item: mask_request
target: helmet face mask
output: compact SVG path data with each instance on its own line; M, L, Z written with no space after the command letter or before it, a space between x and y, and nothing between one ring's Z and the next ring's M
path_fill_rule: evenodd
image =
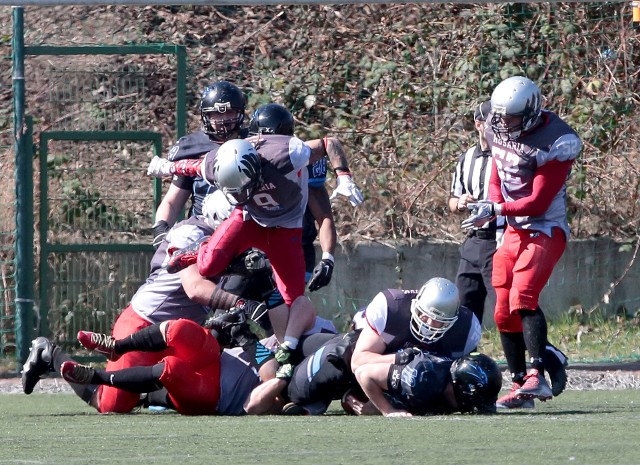
M495 413L498 394L502 386L502 374L495 361L486 355L475 352L456 360L452 365L450 370L452 377L453 389L460 412L490 413Z
M532 128L537 122L541 114L542 102L541 93L537 85L527 78L520 76L514 76L501 82L492 93L491 102L492 117L490 122L493 132L501 139L513 141L519 138L523 132Z
M238 87L226 81L218 81L205 88L200 103L200 113L204 131L211 137L217 140L227 140L232 133L240 130L245 117L246 100L244 95Z
M293 136L295 123L293 116L287 108L281 105L273 103L260 106L253 113L249 126L249 132L252 135L267 134L275 134Z
M233 109L222 112L205 109L201 116L208 134L224 139L239 129L244 118L243 114L238 111Z
M410 328L412 335L421 343L433 343L442 338L449 329L454 325L458 318L458 309L460 304L458 290L454 283L444 278L431 278L420 290L411 303L411 319Z
M255 148L250 142L240 139L234 139L224 143L218 150L211 175L206 167L207 163L205 158L205 178L217 187L226 197L232 206L243 205L250 201L255 190L259 188L262 184L261 160Z

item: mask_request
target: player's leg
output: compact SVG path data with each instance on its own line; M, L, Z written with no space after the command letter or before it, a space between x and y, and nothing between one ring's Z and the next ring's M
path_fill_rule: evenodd
M341 398L345 392L357 384L355 377L351 371L348 354L355 344L355 339L351 339L346 335L339 335L332 338L303 360L295 369L287 391L289 399L293 405L289 404L283 409L283 413L291 415L317 415L325 412L332 400ZM307 339L312 339L315 335Z
M480 266L481 247L483 240L472 237L465 240L460 248L460 258L458 270L456 278L456 287L458 288L460 297L460 304L471 310L482 324L485 300L487 293Z
M71 362L63 363L61 371L66 380L82 384L94 384L105 385L135 393L150 392L166 386L171 402L181 414L214 414L220 394L219 378L220 380L219 345L209 332L190 320L173 320L143 329L128 339L115 341L116 346L126 355L126 351L155 350L166 350L172 354L153 366L139 366L112 371L108 370L98 370Z
M62 349L46 338L42 337L37 337L32 343L29 355L23 367L22 374L22 382L24 394L31 394L35 386L39 380L45 377L50 373L59 372L62 363L73 360L70 356L62 351ZM97 386L88 386L69 383L73 391L86 403L95 407L95 394Z
M97 391L97 400L98 410L102 413L128 413L137 406L140 401L140 395L137 393L130 392L107 385L101 385ZM109 371L114 371L137 366L152 366L159 362L165 354L162 352L153 352L134 351L123 354L117 361L108 361L105 369ZM117 340L124 339L138 331L151 325L152 324L143 319L129 306L121 314L116 321L111 335Z
M522 245L514 270L514 274L510 297L510 309L517 309L521 316L525 343L531 362L531 369L523 385L518 391L518 395L524 397L533 397L542 400L546 400L552 397L552 391L544 376L544 360L543 356L547 343L547 324L544 314L538 305L539 295L549 279L556 264L562 255L566 247L566 242L564 234L559 228L554 228L552 238L542 233L520 233Z
M216 339L205 329L190 320L181 319L168 322L166 328L166 342L173 354L163 359L165 366L160 379L177 411L183 414L194 415L215 414L220 394L220 347Z
M253 246L251 239L257 234L256 229L260 227L252 220L243 221L243 210L235 209L229 218L222 223L216 230L207 243L202 245L199 250L197 260L198 269L201 275L209 277L216 276L222 274L232 261L236 257L246 250Z
M534 400L518 398L516 393L524 383L524 378L526 374L526 347L524 341L521 319L519 315L510 311L509 298L513 277L512 272L520 243L519 236L511 228L507 228L503 244L493 257L493 265L492 284L496 294L496 303L494 311L494 318L499 334L507 365L511 374L512 386L510 392L498 399L495 407L504 409L523 408L534 408Z
M303 228L302 243L305 265L305 283L312 277L312 273L316 263L316 251L314 242L317 236L316 222L311 211L307 206L303 220Z

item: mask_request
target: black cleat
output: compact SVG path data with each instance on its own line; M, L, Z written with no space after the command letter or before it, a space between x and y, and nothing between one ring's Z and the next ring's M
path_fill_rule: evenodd
M22 368L21 376L23 391L27 395L32 393L36 384L51 371L54 371L52 366L54 345L46 337L37 337L32 343L29 355Z
M543 357L542 356L545 370L548 374L551 382L551 389L554 397L560 395L566 387L567 381L567 373L566 368L568 365L568 359L565 354L556 347L549 343L547 343Z

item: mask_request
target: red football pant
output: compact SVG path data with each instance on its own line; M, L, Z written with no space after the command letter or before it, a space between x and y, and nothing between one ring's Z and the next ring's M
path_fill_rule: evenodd
M249 248L254 247L264 252L267 256L272 266L277 286L286 304L290 307L295 299L304 294L305 282L305 266L302 245L302 228L290 228L262 227L251 219L243 221L243 211L236 207L228 219L219 226L207 243L200 248L197 261L199 271L202 276L210 277L220 275L230 263L232 259Z
M208 415L215 414L220 397L220 347L217 341L210 332L191 320L181 319L168 322L167 335L168 354L163 359L165 367L160 379L177 411L182 414L189 415Z
M140 399L140 394L126 391L111 386L101 385L98 389L98 411L102 413L129 413L136 407ZM152 366L159 362L167 354L167 350L160 352L145 352L135 351L124 354L116 361L109 361L106 366L106 371L114 371L137 366ZM136 313L129 304L118 317L114 325L111 335L117 339L122 339L145 327L152 325Z
M523 332L522 323L518 311L523 309L534 310L538 307L540 293L548 281L555 266L561 257L566 247L566 240L563 230L554 227L552 238L541 232L529 230L521 230L508 226L504 234L503 243L497 250L494 256L493 265L492 283L496 293L496 303L494 317L498 330L502 332Z

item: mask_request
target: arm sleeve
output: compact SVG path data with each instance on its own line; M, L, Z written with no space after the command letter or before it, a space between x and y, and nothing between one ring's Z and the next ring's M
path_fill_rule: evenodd
M548 163L538 169L533 179L532 190L531 195L512 202L504 203L502 207L502 215L507 216L539 216L548 210L554 198L562 188L566 181L573 163L573 158L572 160L560 162L555 160Z
M491 165L491 174L489 184L489 190L488 199L494 202L499 203L504 203L504 198L501 191L501 184L495 159Z

